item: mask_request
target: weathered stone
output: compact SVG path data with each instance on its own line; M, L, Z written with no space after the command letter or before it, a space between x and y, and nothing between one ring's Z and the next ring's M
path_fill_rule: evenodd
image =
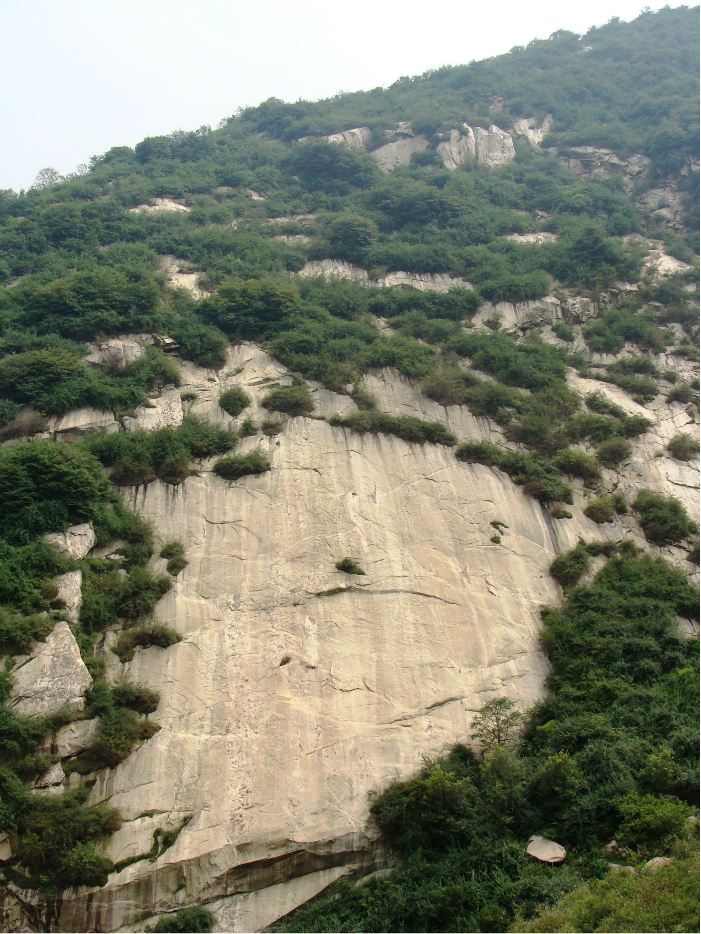
M504 239L520 243L540 245L546 243L556 242L559 235L543 231L522 234L514 233L506 236Z
M84 705L84 695L92 684L92 679L81 658L77 643L67 623L59 620L45 641L37 644L31 659L12 672L14 683L8 703L12 707L25 716L45 716L56 712L60 709L75 712L82 710Z
M181 389L173 388L164 390L157 396L150 399L148 405L138 406L135 410L135 416L124 417L124 423L127 430L132 431L142 429L150 431L166 427L177 427L183 423L183 409L181 397Z
M423 136L417 136L403 138L387 144L373 151L372 156L377 162L380 169L385 172L389 172L399 166L409 165L414 152L420 152L426 149L429 144L427 139Z
M145 214L151 214L179 212L188 212L192 209L167 198L154 198L152 204L142 204L132 208L128 209L130 213Z
M328 135L324 138L329 142L344 145L353 152L362 152L366 150L371 143L372 135L372 131L366 126L347 130L340 133Z
M644 868L652 872L656 871L672 863L672 857L655 857L646 862Z
M370 279L366 269L341 260L326 259L309 261L297 274L303 278L321 276L325 278L335 278L356 280L378 288L400 286L414 288L420 291L432 291L445 292L457 288L473 289L472 284L460 278L454 278L445 273L413 273L402 271L393 271L380 278Z
M567 854L566 849L560 845L542 836L534 835L529 838L527 849L528 855L541 862L555 865L564 862Z
M61 441L65 440L72 441L86 433L101 430L111 434L119 430L119 423L111 411L103 411L92 408L83 408L71 411L65 415L52 417L48 419L47 430L53 434L55 439Z
M64 533L52 533L45 536L45 541L56 546L61 553L76 560L82 560L89 552L95 543L96 539L91 523L83 523L68 528Z
M82 603L82 595L81 591L82 581L82 572L78 570L65 573L56 578L57 594L57 598L65 603L65 613L69 621L77 624Z
M65 776L60 762L57 762L46 772L36 780L34 787L39 788L45 788L50 786L64 784Z
M172 287L184 289L190 293L196 301L210 294L199 286L199 273L193 271L189 271L190 264L171 255L166 255L161 258L161 268L168 276L169 282Z
M552 324L563 319L562 305L555 296L547 296L542 299L513 304L505 302L500 302L495 305L487 302L480 309L473 319L475 325L486 326L485 322L497 319L500 325L500 330L510 334L542 324Z
M12 857L12 850L8 834L3 832L0 835L0 862L6 861Z
M536 125L537 121L533 118L525 118L515 121L513 128L514 135L524 137L534 151L540 149L540 144L551 129L553 122L553 118L552 114L548 114L539 128Z
M76 720L60 728L53 736L46 737L38 749L44 754L52 754L57 755L62 759L68 758L84 751L93 744L100 720L98 716L90 720Z
M262 194L252 189L246 188L245 190L251 199L255 201L265 201L266 197Z
M436 151L443 160L445 167L452 171L457 169L476 158L476 151L475 136L472 128L464 124L465 136L458 130L454 129L450 131L448 140L438 144Z
M89 363L121 369L133 363L143 355L147 346L153 343L152 335L143 334L141 335L130 335L106 340L89 346L91 350L84 359Z
M507 164L515 160L515 152L511 135L493 124L488 130L480 127L474 128L477 161L484 164L493 166Z

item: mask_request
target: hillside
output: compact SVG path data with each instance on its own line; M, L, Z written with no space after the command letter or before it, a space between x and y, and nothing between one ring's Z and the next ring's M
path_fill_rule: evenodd
M47 168L28 192L0 191L0 654L0 900L4 930L294 930L305 931L694 930L697 903L688 881L698 869L698 591L699 421L698 8L679 7L591 30L582 38L562 31L501 56L318 102L267 101L210 127L114 148L65 179ZM566 847L567 858L553 866L525 852L534 834Z

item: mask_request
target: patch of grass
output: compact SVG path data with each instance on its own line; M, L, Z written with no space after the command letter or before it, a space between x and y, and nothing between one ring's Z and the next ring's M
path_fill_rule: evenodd
M366 572L350 557L344 557L343 559L336 563L335 567L340 571L348 574L365 576Z
M656 494L648 490L642 490L638 495L632 506L639 515L640 524L647 540L659 546L677 544L687 540L698 533L698 525L690 519L682 503L674 497L666 497L660 494Z
M225 480L234 481L244 476L251 475L258 475L271 470L271 464L267 457L259 450L254 450L246 454L229 456L216 461L212 469L215 474Z
M457 443L455 436L439 422L431 422L408 416L393 416L374 410L365 410L345 416L336 415L329 418L329 425L346 428L358 434L373 433L382 433L396 436L408 442L423 444L427 442L450 446Z
M261 425L261 431L268 437L274 436L282 432L285 424L283 420L275 419L265 419Z
M307 416L312 412L315 406L307 385L294 385L276 389L267 394L261 401L261 406L269 410L282 413L292 416Z
M219 404L221 408L233 417L238 416L247 407L251 404L251 397L239 386L235 386L226 390L219 398Z

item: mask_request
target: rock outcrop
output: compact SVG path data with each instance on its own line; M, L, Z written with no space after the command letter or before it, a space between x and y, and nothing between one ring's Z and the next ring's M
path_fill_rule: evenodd
M347 146L351 151L360 152L367 150L371 143L372 135L372 131L367 127L360 127L344 131L340 133L332 134L325 137L327 141Z
M68 528L64 533L52 533L45 536L45 541L56 546L61 553L75 560L82 560L89 552L94 545L96 540L94 531L90 523L83 523Z
M476 158L476 149L475 136L471 127L464 125L465 131L464 135L457 129L450 130L448 140L438 144L436 151L443 160L445 167L452 171L457 169L468 162Z
M450 170L454 170L472 160L491 166L507 164L515 159L515 153L512 136L495 125L490 126L488 130L481 127L473 128L464 123L462 131L454 129L449 132L449 139L438 144L436 150L443 160L445 167Z
M527 849L528 855L538 861L553 865L561 864L565 859L567 854L565 848L551 840L541 836L534 835L529 839Z
M381 170L388 173L399 166L405 166L410 164L413 153L423 151L428 148L430 142L423 136L406 136L373 150L372 155Z
M192 209L167 198L154 198L152 204L141 204L127 210L131 213L143 214L151 214L179 212L188 212Z
M63 601L65 608L64 612L69 622L74 623L78 622L79 615L82 604L82 595L81 591L82 583L82 572L78 570L62 574L56 579L57 593L57 599Z
M45 642L37 643L31 658L12 670L13 685L8 704L24 716L31 717L47 716L63 709L72 714L81 711L84 705L84 695L92 685L92 679L81 658L77 643L67 623L59 620Z
M450 277L447 273L412 273L404 271L394 271L376 279L371 279L365 269L342 260L326 259L307 262L297 275L304 278L320 276L327 278L351 279L376 287L386 287L401 286L422 291L432 291L445 292L457 288L473 289L472 284L463 279Z
M535 118L523 118L515 121L512 130L514 136L519 137L523 137L534 150L539 150L542 142L545 137L549 132L553 124L553 118L552 114L548 114L543 121L540 127L537 126L537 122Z
M567 152L575 155L565 155L561 157L562 164L584 180L591 179L604 180L617 177L622 179L624 187L627 192L632 191L636 183L648 173L651 162L649 158L640 154L634 154L626 159L620 157L613 151L609 149L586 146L569 147Z

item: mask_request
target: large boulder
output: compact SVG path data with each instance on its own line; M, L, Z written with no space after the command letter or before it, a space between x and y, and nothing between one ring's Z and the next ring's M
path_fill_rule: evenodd
M478 162L493 166L507 164L515 160L515 151L511 135L493 124L488 130L480 127L474 129L476 149L476 158Z
M34 656L11 673L14 681L8 704L22 715L30 717L46 716L63 709L71 713L82 711L84 704L84 695L92 685L92 679L81 657L77 643L67 623L59 620L45 641L37 644Z
M68 528L65 532L53 533L45 536L45 542L56 545L62 555L78 560L84 559L95 544L96 538L91 523L83 523Z
M567 854L565 848L551 840L541 836L534 835L529 838L527 849L528 855L540 862L556 865L564 862Z
M371 142L372 136L372 131L367 127L360 127L347 130L340 133L332 134L325 137L327 141L336 144L344 145L353 152L361 152L366 151Z
M475 136L472 128L464 124L465 136L457 129L450 130L448 140L438 144L436 151L442 159L446 168L451 171L455 170L464 164L476 158L476 149Z
M425 150L429 145L428 141L423 135L413 137L406 137L387 144L373 151L372 155L381 170L388 173L398 166L406 166L410 164L413 153Z
M82 572L78 570L66 573L60 576L56 579L57 591L57 598L65 603L65 613L69 621L77 624L82 603Z
M39 750L43 755L56 754L62 759L74 756L88 749L94 742L100 719L97 717L90 720L77 720L63 726L52 736L46 737L40 746Z

